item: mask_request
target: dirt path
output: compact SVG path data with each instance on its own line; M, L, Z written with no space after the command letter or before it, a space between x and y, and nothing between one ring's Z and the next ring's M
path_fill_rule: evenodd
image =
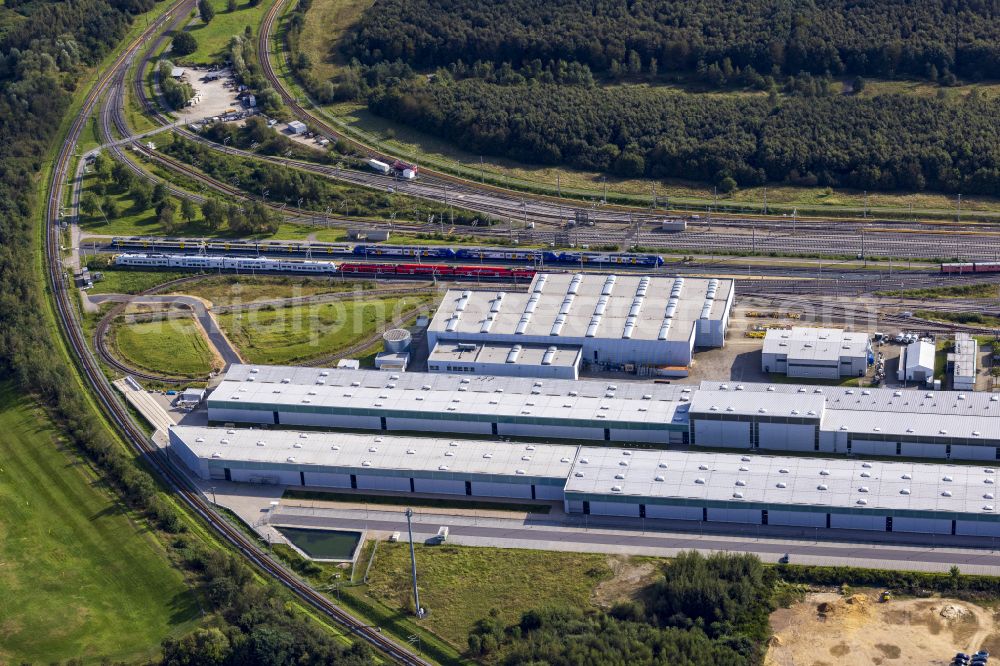
M1000 646L1000 629L992 610L959 600L941 598L896 600L878 604L876 591L868 590L845 597L833 592L813 593L789 608L776 610L771 619L774 633L764 666L838 666L842 664L873 664L877 666L947 665L957 651L971 653L984 648L992 652Z

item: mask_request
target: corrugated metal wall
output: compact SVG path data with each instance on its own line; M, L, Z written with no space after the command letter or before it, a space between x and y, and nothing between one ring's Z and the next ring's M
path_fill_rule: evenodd
M768 512L768 525L793 526L825 528L826 526L827 513L811 512L785 511L771 509Z
M751 442L751 424L747 422L716 421L710 420L698 419L691 421L695 431L695 443L699 446L737 448L750 448Z
M350 474L325 473L311 472L306 471L304 474L306 485L311 486L341 488L351 488Z
M359 475L356 476L358 489L366 489L410 492L410 479L407 477L389 477L373 475Z
M759 439L758 447L776 450L813 451L815 446L816 430L818 426L801 424L780 424L763 422L758 425Z
M429 479L414 477L414 491L420 493L431 493L450 494L465 495L465 484L464 480L439 479Z

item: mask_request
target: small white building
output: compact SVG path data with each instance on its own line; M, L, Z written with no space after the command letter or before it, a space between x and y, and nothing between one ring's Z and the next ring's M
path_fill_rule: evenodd
M410 356L408 352L392 352L387 351L377 354L374 362L375 366L378 370L402 372L405 372L408 365Z
M293 135L302 134L307 131L307 126L302 121L295 120L288 123L288 132Z
M177 404L184 406L195 406L199 404L204 400L206 393L205 389L189 388L181 392L177 400Z
M955 333L955 347L954 352L948 354L947 359L952 371L952 389L957 390L975 390L977 370L978 342L968 333Z
M762 352L762 371L766 373L780 373L792 377L819 379L835 379L840 377L861 376L865 374L872 359L872 348L869 336L864 333L845 332L841 329L823 328L794 327L790 329L771 329L767 331Z
M903 348L900 358L898 376L899 381L917 382L933 381L935 365L935 343L925 340L919 340Z
M336 368L341 369L356 370L360 369L360 361L357 359L339 359Z

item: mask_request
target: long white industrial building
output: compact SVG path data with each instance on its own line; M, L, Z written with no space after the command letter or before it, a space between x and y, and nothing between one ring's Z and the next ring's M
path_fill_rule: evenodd
M170 431L170 448L198 477L280 485L564 501L566 512L643 518L964 535L1000 536L1000 518L995 507L996 469L987 466L928 464L639 449L366 434L175 426Z
M434 373L402 373L290 367L234 365L207 399L209 421L215 423L411 432L462 433L490 436L647 443L729 449L992 461L1000 459L1000 394L904 389L869 389L779 384L708 382L692 385L586 380L539 379Z

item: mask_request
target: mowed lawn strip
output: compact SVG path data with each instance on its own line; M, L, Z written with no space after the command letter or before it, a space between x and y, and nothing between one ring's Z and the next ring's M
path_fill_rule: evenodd
M203 334L193 319L189 317L181 317L167 320L118 324L114 329L116 346L122 358L138 368L170 376L204 377L212 369L214 357Z
M372 336L381 328L402 314L420 306L429 305L434 296L427 293L416 293L412 296L354 301L341 301L221 314L217 318L230 341L239 349L242 356L250 363L273 364L291 363L337 352Z
M179 572L171 568L160 546L98 487L91 473L73 454L60 450L55 430L43 412L6 382L0 386L0 528L0 663L43 662L73 658L127 660L144 659L155 655L164 636L190 631L199 615L196 601L185 585Z
M427 546L417 545L416 552L420 601L429 613L422 622L432 631L459 649L466 649L468 633L478 619L489 616L491 609L497 609L503 622L514 623L527 610L554 606L589 607L592 592L597 583L611 576L607 555L598 554L540 551L483 547ZM368 594L388 606L411 612L412 606L409 548L405 543L380 543L369 577Z

